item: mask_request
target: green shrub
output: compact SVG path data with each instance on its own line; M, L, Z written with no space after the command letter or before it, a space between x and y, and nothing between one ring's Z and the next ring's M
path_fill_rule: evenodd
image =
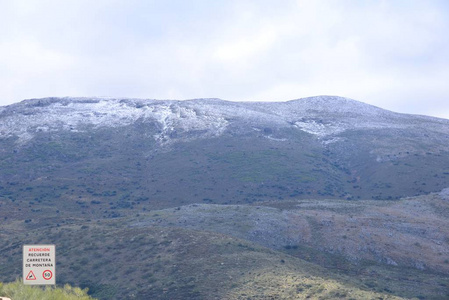
M52 287L48 286L44 288L37 286L24 285L20 279L19 279L14 282L8 283L0 283L0 296L8 297L15 300L95 300L95 299L87 295L87 289L81 289L77 287L73 287L67 284L62 287Z

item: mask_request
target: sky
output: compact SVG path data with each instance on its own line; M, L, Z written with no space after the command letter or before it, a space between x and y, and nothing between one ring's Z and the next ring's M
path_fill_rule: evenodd
M397 112L430 115L449 119L449 1L441 0L153 0L0 0L0 106L6 105L26 99L54 96L94 96L169 99L218 98L234 101L283 101L318 95L336 95L350 98Z

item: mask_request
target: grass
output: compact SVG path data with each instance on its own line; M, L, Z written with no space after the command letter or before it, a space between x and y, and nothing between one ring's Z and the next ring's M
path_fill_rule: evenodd
M14 300L96 300L88 295L87 294L87 289L83 289L66 284L62 287L49 287L43 288L35 286L24 285L20 279L17 279L16 281L9 283L0 283L0 296L6 297L10 298Z
M241 279L242 284L229 292L228 299L324 299L374 299L397 300L403 298L382 293L363 290L343 284L331 279L325 280L319 277L304 275L293 272L280 268L275 271L271 270L260 270Z

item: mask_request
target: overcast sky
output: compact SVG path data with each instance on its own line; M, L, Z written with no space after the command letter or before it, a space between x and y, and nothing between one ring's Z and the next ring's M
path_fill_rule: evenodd
M101 96L164 99L182 99L211 97L237 101L282 101L317 95L337 95L351 98L398 112L423 114L449 118L449 0L392 0L388 1L364 0L197 0L103 0L0 0L0 105L5 105L25 99L52 96Z

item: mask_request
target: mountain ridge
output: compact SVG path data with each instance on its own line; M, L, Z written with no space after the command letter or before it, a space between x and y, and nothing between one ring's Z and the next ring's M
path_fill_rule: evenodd
M19 103L4 107L0 112L0 138L17 135L21 144L30 139L34 132L45 130L75 130L81 125L86 124L100 127L104 126L117 127L129 125L137 121L156 122L163 132L154 138L162 143L164 139L170 139L171 131L179 129L185 132L208 131L203 137L219 136L227 129L232 121L242 121L247 124L252 123L265 123L268 127L272 125L279 128L295 127L300 130L321 137L331 136L349 130L361 128L403 128L419 120L423 124L433 130L441 125L449 125L449 120L396 113L354 100L342 97L330 96L318 96L279 102L235 102L212 98L184 100L155 100L151 99L70 97L60 98L55 97L25 100Z
M269 200L277 194L280 198L311 195L344 198L373 198L387 199L439 191L448 186L446 166L449 149L449 120L395 113L342 97L320 96L284 102L269 103L235 102L216 99L202 99L179 101L108 98L49 98L29 100L6 107L0 115L0 163L16 177L21 177L12 165L30 170L29 178L40 178L35 176L36 163L43 171L50 160L55 165L71 169L74 173L69 176L62 171L54 171L64 178L85 178L76 173L80 165L87 164L114 174L124 174L117 167L127 165L129 160L143 168L145 176L137 169L130 169L127 178L137 178L133 181L148 193L152 190L168 192L160 194L160 199L177 199L179 195L165 186L147 182L146 176L153 176L156 181L159 173L176 178L182 176L174 170L182 169L190 184L181 188L189 190L191 203L204 199L239 199L242 192L249 199ZM222 186L214 184L218 191L199 193L206 173L222 181ZM114 180L101 172L99 182ZM168 164L175 173L168 175L165 169ZM111 193L106 187L104 193Z

